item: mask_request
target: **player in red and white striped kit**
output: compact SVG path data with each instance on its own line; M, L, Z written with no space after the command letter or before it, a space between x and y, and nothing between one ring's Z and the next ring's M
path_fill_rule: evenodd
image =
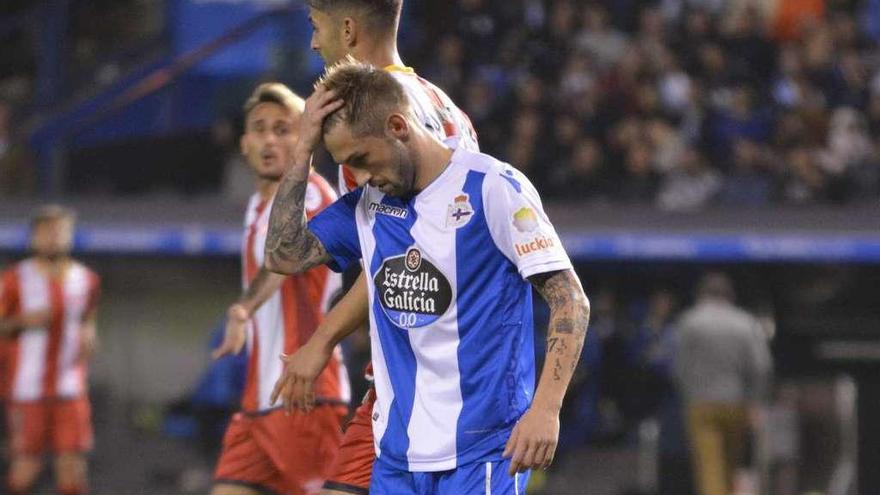
M95 323L100 281L94 272L69 256L73 238L74 216L70 210L57 206L48 206L39 210L32 221L31 244L33 256L16 264L3 273L0 283L0 333L13 338L5 353L7 412L12 451L12 460L7 481L8 494L25 494L31 490L43 468L43 455L53 453L57 491L63 495L81 495L87 493L87 464L85 455L92 447L92 430L87 382L87 363L95 347L96 338Z
M322 267L298 276L279 276L263 269L263 257L271 203L286 164L288 141L294 138L296 120L302 112L303 101L282 84L270 83L259 86L245 104L245 132L241 139L242 152L258 178L257 192L251 197L246 213L242 260L244 292L240 300L229 308L226 335L215 356L238 352L247 344L249 356L242 410L234 416L225 435L223 449L216 469L214 495L246 495L254 493L313 494L319 491L341 438L341 421L346 414L350 395L347 373L337 350L318 376L314 390L316 406L308 414L300 412L287 416L278 408L272 408L269 400L272 389L283 368L281 356L295 352L312 334L322 319L332 296L341 286L340 276ZM319 175L312 171L306 193L306 213L310 218L336 199L334 189Z

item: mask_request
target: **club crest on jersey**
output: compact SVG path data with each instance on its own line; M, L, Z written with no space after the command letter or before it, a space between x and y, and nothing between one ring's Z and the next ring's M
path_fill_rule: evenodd
M453 203L448 206L446 221L446 227L451 227L458 228L468 223L474 214L473 208L469 201L469 196L463 192L462 194L454 198Z
M401 328L408 329L429 325L438 319L449 309L452 299L452 290L449 281L438 268L425 258L417 247L411 247L404 254L386 258L374 276L376 295L385 314L392 323Z

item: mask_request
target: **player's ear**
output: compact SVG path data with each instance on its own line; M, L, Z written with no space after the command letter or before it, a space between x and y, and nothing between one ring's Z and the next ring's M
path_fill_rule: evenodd
M353 46L357 43L358 26L357 21L350 17L344 17L342 24L342 38L344 46L349 47Z
M239 143L240 151L242 155L246 155L247 153L247 147L246 136L247 135L243 134L240 136Z
M386 125L386 131L399 140L404 141L409 138L409 126L407 120L401 114L393 113L387 118Z

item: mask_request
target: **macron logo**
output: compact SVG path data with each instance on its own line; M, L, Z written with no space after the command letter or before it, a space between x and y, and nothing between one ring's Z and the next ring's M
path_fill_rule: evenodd
M408 215L408 211L403 208L392 206L375 202L371 202L369 206L369 210L376 213L390 216L402 219L406 219Z

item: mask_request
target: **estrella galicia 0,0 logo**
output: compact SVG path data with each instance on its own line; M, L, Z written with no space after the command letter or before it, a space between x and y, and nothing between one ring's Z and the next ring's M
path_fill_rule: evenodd
M418 248L410 247L405 254L387 258L374 276L376 294L385 313L394 324L402 328L413 328L422 327L434 322L449 309L452 299L452 291L450 283L440 270L424 257Z

